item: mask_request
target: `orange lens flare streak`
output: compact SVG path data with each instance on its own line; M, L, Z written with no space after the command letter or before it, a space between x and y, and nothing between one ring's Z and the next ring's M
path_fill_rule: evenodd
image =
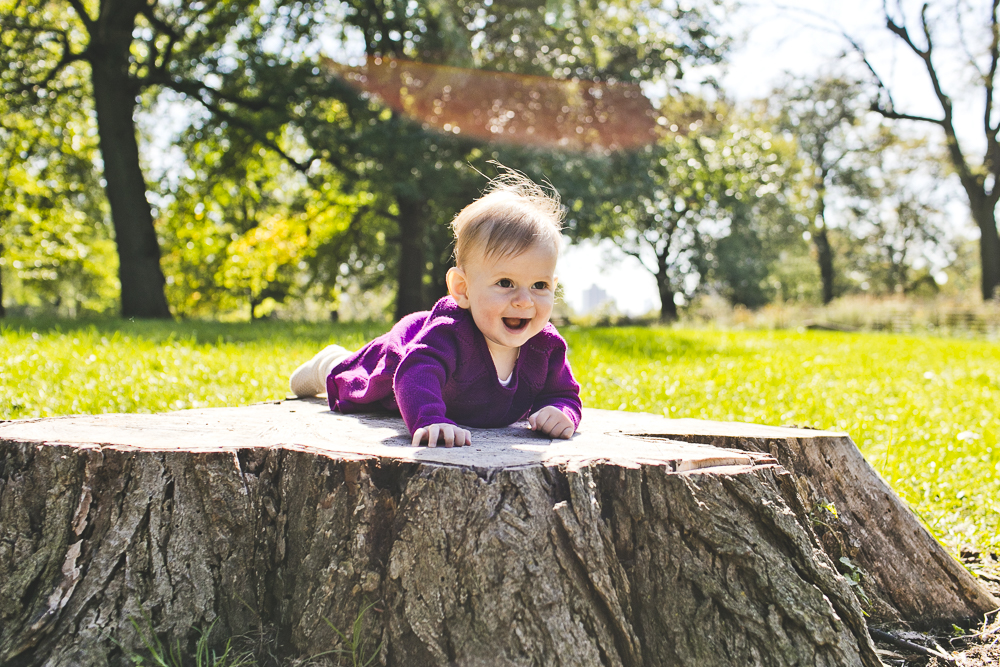
M426 129L458 134L480 140L518 144L532 147L587 152L632 149L651 143L656 139L657 113L637 85L579 80L560 80L544 77L469 69L377 57L360 66L348 66L329 60L323 61L327 71L343 80L356 90L419 123Z

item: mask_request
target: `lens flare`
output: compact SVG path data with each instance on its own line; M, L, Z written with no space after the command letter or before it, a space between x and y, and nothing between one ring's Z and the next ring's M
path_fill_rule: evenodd
M341 79L360 93L421 124L425 129L471 137L478 140L513 143L532 147L576 151L611 151L636 148L656 140L657 113L637 85L580 80L559 80L546 77L468 69L373 56L362 66L348 66L328 59L323 62L329 73Z

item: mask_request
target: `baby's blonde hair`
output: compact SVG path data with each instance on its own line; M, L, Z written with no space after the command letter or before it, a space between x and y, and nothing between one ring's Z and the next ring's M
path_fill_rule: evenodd
M519 172L501 166L502 174L490 181L485 195L468 205L457 214L452 223L455 240L454 254L457 266L462 266L477 250L486 258L520 254L536 243L550 241L558 252L563 213L558 194L551 186L546 190Z

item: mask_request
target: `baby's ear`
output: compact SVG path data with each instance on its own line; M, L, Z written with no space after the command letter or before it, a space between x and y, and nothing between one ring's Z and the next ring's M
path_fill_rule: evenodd
M446 275L446 281L449 293L459 306L464 309L470 308L470 301L468 295L468 281L465 272L461 268L455 267L451 267Z

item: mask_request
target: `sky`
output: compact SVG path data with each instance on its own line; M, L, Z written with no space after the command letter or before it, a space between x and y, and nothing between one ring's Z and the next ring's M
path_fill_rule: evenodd
M766 97L790 72L797 75L813 75L835 68L840 55L851 48L843 32L863 46L880 75L893 92L896 104L901 109L933 115L940 112L920 62L884 28L880 0L787 0L783 2L747 2L728 22L732 34L742 38L732 52L726 69L718 73L724 90L739 103ZM618 253L609 241L602 244L588 243L567 247L560 261L559 276L568 304L578 310L582 303L582 293L594 283L614 296L620 312L637 315L659 307L655 279L635 259ZM975 103L959 105L966 117L959 124L960 128L975 128L977 123ZM971 133L965 138L970 147L975 147L976 136ZM929 126L923 125L912 129L922 132L936 131ZM956 81L957 67L947 80ZM858 58L849 58L857 66Z

